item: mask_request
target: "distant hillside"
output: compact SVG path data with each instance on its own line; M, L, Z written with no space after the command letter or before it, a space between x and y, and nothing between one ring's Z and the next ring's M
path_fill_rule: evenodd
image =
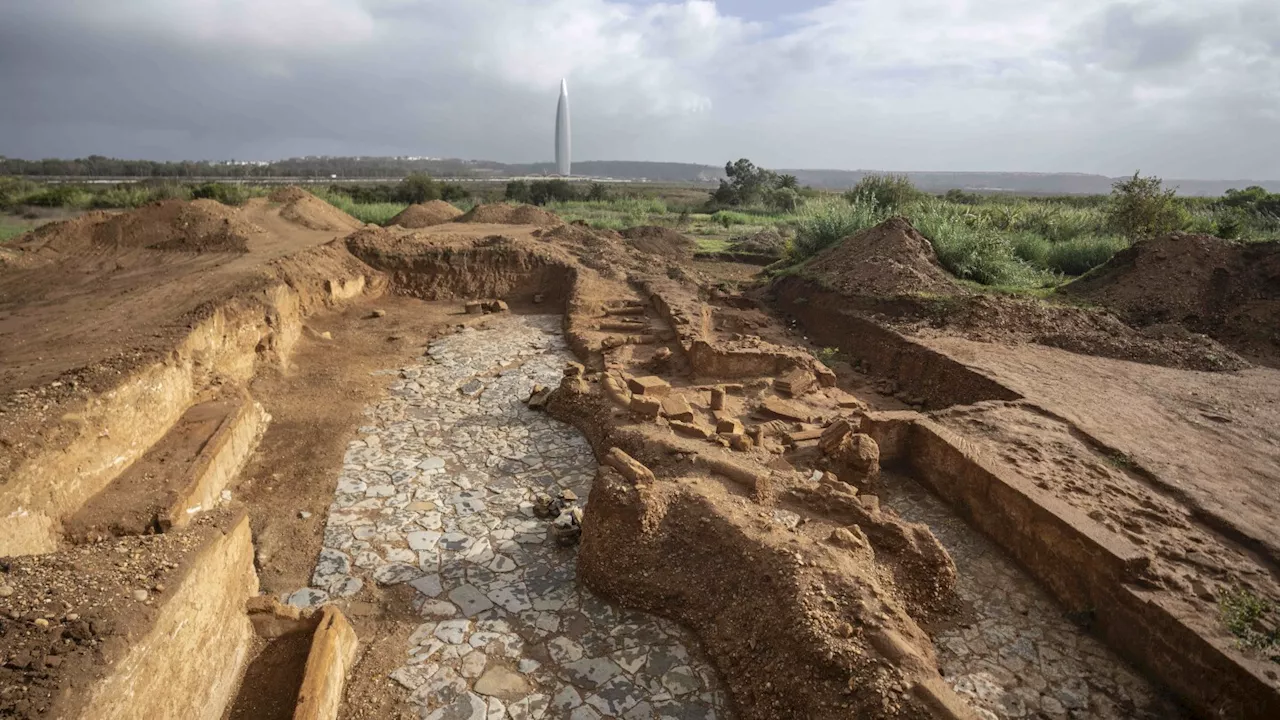
M941 172L904 172L918 188L931 193L940 193L955 189L978 192L1001 192L1036 195L1109 194L1113 183L1118 179L1099 175L1067 173ZM1174 179L1165 179L1165 186L1178 188L1179 194L1193 196L1220 196L1230 189L1259 185L1273 192L1280 192L1280 181L1261 181L1251 180L1217 181ZM826 189L845 189L851 187L864 177L878 171L804 170L781 170L796 176L801 184Z
M32 161L0 157L0 176L11 175L55 178L278 178L399 179L411 173L424 172L440 178L501 179L516 176L551 174L555 171L553 163L507 164L490 161L431 158L375 157L306 157L259 163L195 161L167 162L116 159L99 156L73 160L46 159ZM1054 195L1071 194L1108 194L1115 177L1072 173L944 172L907 172L914 185L933 194L955 189L981 192ZM573 163L575 175L651 182L713 184L724 177L723 167L684 163L627 161L584 161ZM1235 180L1225 181L1166 179L1166 185L1175 187L1184 195L1220 196L1228 189L1259 185L1272 192L1280 192L1280 181ZM867 175L882 171L812 170L780 170L795 175L801 184L829 190L849 189Z

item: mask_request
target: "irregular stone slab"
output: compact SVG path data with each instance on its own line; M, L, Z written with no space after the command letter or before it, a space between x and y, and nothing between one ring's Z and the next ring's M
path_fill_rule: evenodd
M474 688L475 692L487 696L492 696L507 700L517 700L523 698L529 691L528 681L521 675L501 665L492 665L476 682Z
M560 385L567 366L574 378L586 378L570 362L560 331L563 318L501 315L490 317L491 329L463 331L432 342L423 363L396 370L387 397L368 409L369 420L349 447L324 532L325 567L302 601L327 601L338 588L381 579L406 582L415 592L414 609L424 620L404 646L404 664L393 671L394 681L409 689L417 717L499 720L548 720L613 718L702 717L701 707L725 707L717 694L710 705L695 693L676 702L660 680L667 671L684 665L713 676L709 667L690 656L665 624L642 614L619 611L576 584L575 549L558 547L549 533L550 518L534 518L534 494L541 493L567 507L586 508L597 465L587 442L577 431L523 404L531 387ZM480 695L476 685L496 666L521 679L524 688L501 697ZM619 464L640 481L653 481L649 469L629 458ZM633 686L643 695L639 703L616 715L598 710L630 706ZM472 396L457 391L473 380L484 386ZM661 411L661 397L639 397L655 404L654 417Z

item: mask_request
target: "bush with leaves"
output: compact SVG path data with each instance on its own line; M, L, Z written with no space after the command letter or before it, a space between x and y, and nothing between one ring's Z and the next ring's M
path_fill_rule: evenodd
M758 167L748 159L743 158L725 165L726 180L721 180L718 189L711 194L711 203L720 207L766 204L776 207L775 200L781 199L785 203L789 203L789 195L776 196L777 191L783 190L798 194L795 206L799 206L799 183L794 175L782 175L770 170Z
M599 202L605 202L610 200L610 193L608 187L602 183L598 182L593 182L589 187L585 197L588 201Z
M504 197L507 201L523 203L529 203L531 196L529 182L522 180L512 180L507 183Z
M414 173L403 179L398 185L395 199L401 202L413 204L418 204L440 199L440 191L436 183L430 176L423 173Z
M1132 241L1166 234L1187 227L1191 221L1190 213L1176 196L1176 188L1165 189L1161 179L1155 176L1142 177L1136 172L1131 178L1114 182L1111 199L1106 211L1112 229Z
M890 174L867 175L843 195L851 203L859 199L869 197L881 207L893 211L898 211L911 202L919 199L924 195L911 182L906 175Z
M793 212L797 210L801 203L800 196L795 189L788 187L779 187L769 191L767 198L767 205L774 210L781 212Z
M966 205L978 205L981 201L981 197L975 193L971 193L958 189L950 189L942 197L948 202Z
M577 194L574 188L568 181L561 179L551 179L534 181L530 185L528 202L539 206L554 202L567 202L577 199Z
M211 199L227 205L236 206L244 204L248 199L262 193L261 189L251 188L243 184L235 183L208 182L201 185L192 190L192 199Z

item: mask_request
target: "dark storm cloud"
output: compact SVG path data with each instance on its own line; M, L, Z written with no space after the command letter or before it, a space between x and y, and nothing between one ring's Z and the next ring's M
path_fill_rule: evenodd
M594 0L135 0L115 3L47 0L0 5L0 153L25 157L106 154L158 158L267 158L303 154L428 154L524 161L548 159L558 79L570 78L577 157L718 162L743 155L774 166L1129 171L1135 166L1171 175L1218 177L1277 174L1275 133L1262 131L1280 115L1280 23L1272 0L1046 0L1037 4L1011 0L830 0L783 4L743 1L667 3Z

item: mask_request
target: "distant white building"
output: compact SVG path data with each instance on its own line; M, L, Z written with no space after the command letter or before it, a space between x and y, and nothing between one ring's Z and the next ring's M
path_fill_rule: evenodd
M557 112L556 124L555 155L557 171L559 175L566 177L571 176L571 138L569 101L566 79L562 79Z

